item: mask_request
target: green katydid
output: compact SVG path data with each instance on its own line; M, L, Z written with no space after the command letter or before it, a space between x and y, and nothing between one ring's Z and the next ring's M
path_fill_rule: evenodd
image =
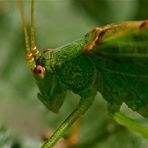
M34 16L34 0L31 1L31 41L30 43L26 25L23 8L23 4L21 0L19 0L19 4L22 21L24 26L24 30L26 47L26 58L28 67L30 68L35 78L40 91L38 97L48 109L54 112L58 112L64 101L67 90L71 90L80 96L81 98L79 103L75 109L66 119L49 139L42 147L45 148L51 148L63 135L66 130L80 117L86 112L93 102L98 90L107 101L109 105L109 109L114 119L119 123L129 128L142 134L143 136L148 137L148 128L147 128L132 120L120 113L120 107L124 101L128 106L130 108L139 113L144 117L148 117L148 51L148 20L122 23L121 24L109 25L101 28L97 27L90 31L79 39L71 43L55 49L47 49L41 54L35 45Z

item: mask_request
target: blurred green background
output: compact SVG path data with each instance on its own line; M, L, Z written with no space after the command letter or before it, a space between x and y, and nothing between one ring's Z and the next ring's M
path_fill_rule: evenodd
M24 38L23 31L17 4L16 0L0 0L0 148L5 148L9 147L16 148L38 148L41 146L43 135L47 133L50 134L59 124L72 110L79 100L79 97L71 92L67 93L67 98L58 115L48 111L36 97L38 90L31 73L27 68L25 58ZM47 47L54 48L75 40L90 30L94 27L118 22L148 19L148 0L35 0L35 21L36 45L41 51ZM85 116L81 119L80 124L81 127L80 134L78 135L79 143L74 147L89 148L147 148L148 141L139 135L130 131L118 125L112 120L107 111L107 103L102 98L99 92L94 103ZM25 15L27 20L28 28L30 23L30 0L25 0ZM138 114L134 113L124 105L123 108L124 112L144 122L148 122ZM66 144L63 143L56 146L58 148L66 148Z

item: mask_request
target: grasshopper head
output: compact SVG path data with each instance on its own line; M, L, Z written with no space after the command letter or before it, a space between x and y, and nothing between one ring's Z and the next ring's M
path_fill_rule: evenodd
M20 9L20 13L23 25L25 41L26 49L26 58L27 64L29 68L32 72L35 78L40 91L40 92L38 95L39 99L43 102L46 107L54 112L58 112L59 109L63 103L65 96L65 92L60 85L55 77L55 76L51 71L46 68L45 63L48 60L41 60L43 59L38 49L36 48L35 43L34 16L34 0L31 0L31 21L30 36L29 35L28 32L26 24L26 22L24 14L23 2L22 1L18 1L19 9ZM30 37L30 39L28 38Z
M50 70L49 66L47 66L49 62L48 59L49 58L44 58L51 55L49 54L44 52L43 55L39 54L39 50L38 53L38 57L37 59L35 55L34 58L34 62L32 62L32 64L28 64L28 66L30 65L30 68L33 73L34 76L36 80L36 82L40 91L40 93L38 93L38 97L43 104L50 110L56 113L58 112L64 101L66 95L66 91L65 90L60 84L55 75L55 73Z

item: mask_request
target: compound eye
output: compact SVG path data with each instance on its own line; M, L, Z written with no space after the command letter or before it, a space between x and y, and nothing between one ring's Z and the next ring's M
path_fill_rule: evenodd
M39 78L42 79L44 78L45 74L45 68L41 65L37 65L34 70L34 72L37 76L38 75Z

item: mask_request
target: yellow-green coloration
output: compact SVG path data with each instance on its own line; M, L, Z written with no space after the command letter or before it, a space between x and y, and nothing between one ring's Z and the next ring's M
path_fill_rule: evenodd
M93 41L96 37L96 32L91 33L93 34L90 33L78 40L72 43L60 48L54 49L50 49L43 52L43 56L41 56L37 63L45 68L45 75L44 79L41 79L37 76L35 76L38 85L40 90L40 94L38 95L40 99L48 108L49 109L57 113L62 104L64 100L65 96L67 90L71 90L81 96L85 95L90 93L91 89L94 89L94 87L96 80L96 69L95 65L89 55L83 51L82 50L84 46L92 40Z
M63 86L63 87L73 91L75 93L79 94L81 96L87 93L87 91L91 89L93 87L96 80L96 69L94 64L88 56L84 55L83 56L79 56L76 58L68 62L67 62L59 67L56 67L56 74L59 80Z
M35 46L34 33L34 0L32 0L31 15L31 49L29 42L22 4L22 1L19 1L20 10L24 29L26 45L27 64L33 73L40 91L38 95L39 98L48 109L54 112L58 112L64 101L67 91L70 90L79 95L80 95L80 102L72 113L64 121L50 138L41 148L52 148L57 141L61 138L66 130L80 117L84 114L91 105L96 95L97 91L101 92L103 96L109 104L109 108L113 118L119 123L135 131L140 133L146 137L148 137L148 129L137 123L136 124L128 118L120 114L120 107L124 101L128 106L142 115L148 118L148 21L129 22L115 25L111 25L100 28L95 28L77 40L64 46L54 49L46 49L41 55ZM132 128L133 123L136 127Z

